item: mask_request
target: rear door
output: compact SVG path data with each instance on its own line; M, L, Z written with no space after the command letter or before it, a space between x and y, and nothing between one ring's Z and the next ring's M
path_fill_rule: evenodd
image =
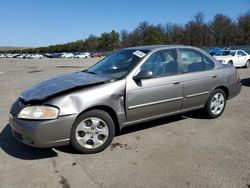
M180 55L180 64L182 75L184 82L184 90L183 109L194 108L204 106L209 96L211 90L216 86L218 79L219 75L219 71L213 69L215 65L213 61L203 54L197 50L193 49L189 49L183 48L179 49Z

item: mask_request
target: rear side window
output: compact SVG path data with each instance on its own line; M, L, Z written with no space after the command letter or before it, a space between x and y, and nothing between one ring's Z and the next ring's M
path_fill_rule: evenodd
M180 49L181 70L184 73L196 72L200 71L209 70L215 67L213 61L198 51L190 49Z

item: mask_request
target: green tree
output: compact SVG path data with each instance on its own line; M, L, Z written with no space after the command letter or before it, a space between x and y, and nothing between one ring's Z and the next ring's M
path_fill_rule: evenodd
M98 45L98 37L97 37L94 35L90 35L85 41L86 51L88 51L92 52L97 51Z

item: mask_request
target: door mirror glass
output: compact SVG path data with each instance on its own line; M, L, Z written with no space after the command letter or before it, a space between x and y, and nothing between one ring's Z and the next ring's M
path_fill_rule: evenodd
M138 81L144 79L149 79L153 77L153 75L152 71L147 70L144 70L140 71L137 75L132 78L136 81Z

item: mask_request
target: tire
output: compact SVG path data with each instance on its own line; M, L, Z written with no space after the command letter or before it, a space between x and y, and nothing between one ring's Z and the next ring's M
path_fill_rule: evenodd
M249 68L250 63L250 59L249 61L248 59L244 67L247 68Z
M108 147L111 143L115 135L115 126L113 121L111 117L107 112L100 110L92 110L85 113L84 113L77 117L75 121L71 130L70 138L72 146L77 150L82 153L87 154L97 153L102 151Z
M205 111L208 117L211 118L216 118L220 116L223 113L226 106L226 97L225 92L221 89L215 89L211 94L207 102L205 107Z
M229 65L233 65L233 61L231 59L228 63Z

